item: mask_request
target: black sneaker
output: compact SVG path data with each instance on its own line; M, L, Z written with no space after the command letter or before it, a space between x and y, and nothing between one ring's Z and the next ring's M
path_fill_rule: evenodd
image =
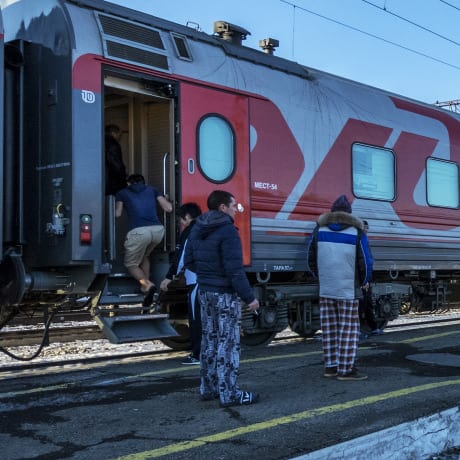
M259 394L256 393L243 391L241 395L238 399L225 403L220 403L221 408L222 407L229 407L241 405L248 405L257 403L259 399Z
M355 368L352 371L346 374L341 375L337 375L337 380L346 381L354 381L365 380L369 377L367 375L360 372Z
M200 364L200 360L192 356L189 356L183 360L181 364L184 365L198 365Z
M326 367L323 375L327 378L332 378L337 376L337 367L335 366L333 367Z
M144 307L148 307L152 305L155 293L156 293L156 288L157 287L153 286L151 287L150 287L143 300L142 305Z

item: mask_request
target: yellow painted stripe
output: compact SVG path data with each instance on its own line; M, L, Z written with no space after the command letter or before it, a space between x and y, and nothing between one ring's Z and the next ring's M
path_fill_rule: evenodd
M244 364L258 362L262 362L274 360L285 359L297 358L312 355L319 355L323 353L320 349L319 351L297 353L293 353L280 355L276 355L254 358L240 360L240 364ZM123 377L124 380L135 379L137 380L140 377L148 377L165 374L173 373L177 373L189 371L194 370L198 370L200 366L181 366L181 367L163 370L157 370L130 376Z
M408 388L406 387L399 390L366 397L341 403L301 412L225 431L169 445L148 451L141 452L120 457L116 460L144 460L173 454L185 451L211 443L216 443L221 441L287 424L296 422L327 414L340 412L348 409L366 405L374 404L386 400L398 398L419 392L431 390L453 385L460 385L460 379L447 381L426 384Z
M26 390L10 392L0 394L0 399L14 398L20 395L25 395L43 392L46 391L50 391L66 389L72 386L76 385L72 383L65 383L67 384L62 384L45 387L39 387Z
M408 339L403 340L397 343L405 343L409 344L410 343L414 343L426 340L434 339L443 337L459 333L459 331L449 331L451 332L446 332L420 337L416 337Z

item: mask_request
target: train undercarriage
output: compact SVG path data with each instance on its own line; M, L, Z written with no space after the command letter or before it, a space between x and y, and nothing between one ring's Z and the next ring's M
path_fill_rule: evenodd
M89 289L76 289L88 282L87 270L63 271L56 270L26 273L20 255L12 253L5 257L0 267L0 327L8 325L12 319L20 313L43 317L43 324L54 313L60 311L87 311L98 324L111 342L148 340L158 338L173 349L184 350L190 347L187 314L186 287L182 285L172 286L168 293L162 293L152 308L139 308L139 298L123 297L128 289L121 280L118 297L125 306L107 304L100 305L100 297L107 282L107 276L100 275L93 280ZM242 315L242 343L249 346L269 344L276 334L288 328L302 337L311 337L321 328L318 299L318 286L303 273L285 273L272 276L248 274L261 305L259 314L255 315L243 306ZM435 278L431 271L424 279L423 274L411 272L398 274L397 279L392 273L394 279L376 271L372 285L372 304L379 329L383 328L400 314L440 311L447 309L450 302L455 302L460 292L459 285L445 273ZM115 328L122 328L121 338L114 337L112 333Z

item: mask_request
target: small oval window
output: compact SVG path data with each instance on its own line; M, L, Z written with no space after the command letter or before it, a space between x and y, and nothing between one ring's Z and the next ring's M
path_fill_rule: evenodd
M231 126L226 120L221 117L213 115L205 118L201 120L198 130L198 156L199 166L202 172L211 180L217 182L223 182L227 180L232 176L235 166L235 149L234 134Z

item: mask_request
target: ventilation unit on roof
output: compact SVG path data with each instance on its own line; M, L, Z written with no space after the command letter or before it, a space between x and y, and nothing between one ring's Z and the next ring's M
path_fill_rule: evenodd
M164 70L169 70L168 57L159 31L151 27L138 24L102 13L95 13L102 39L105 57L114 59L139 65L146 67Z
M251 35L250 32L238 26L232 24L225 21L215 21L214 24L214 33L222 39L233 44L237 45L241 45L243 40L247 39L247 35Z
M279 41L275 39L271 38L265 38L267 39L259 40L259 47L261 47L264 52L268 54L273 55L274 51L279 45Z

